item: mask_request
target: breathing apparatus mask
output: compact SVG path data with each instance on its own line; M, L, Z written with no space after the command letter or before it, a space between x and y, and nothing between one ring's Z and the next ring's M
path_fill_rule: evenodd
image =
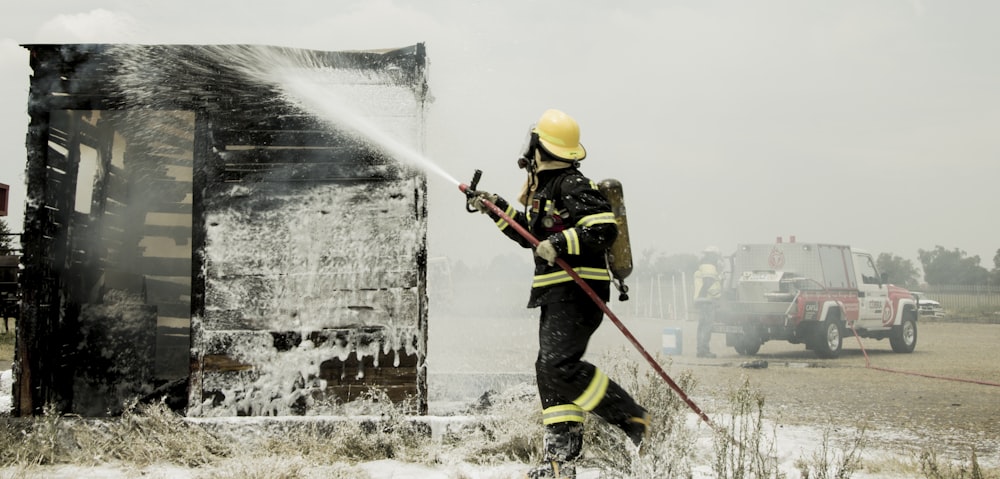
M539 147L539 139L538 134L534 132L535 126L533 123L528 129L526 136L522 145L520 157L518 158L517 163L519 169L526 169L530 172L534 172L536 168L536 163L535 159L536 153Z

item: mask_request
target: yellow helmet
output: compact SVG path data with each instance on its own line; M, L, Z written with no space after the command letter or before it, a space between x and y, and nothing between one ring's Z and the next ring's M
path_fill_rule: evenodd
M583 160L586 156L586 151L580 142L580 134L579 125L572 117L561 111L553 109L545 111L532 130L538 137L540 143L545 150L554 156L563 159L573 161Z

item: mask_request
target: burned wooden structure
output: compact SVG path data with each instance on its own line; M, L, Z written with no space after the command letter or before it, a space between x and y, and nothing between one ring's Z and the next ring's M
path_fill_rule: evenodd
M281 83L292 75L363 106L364 120L384 126L392 136L420 150L427 93L425 50L421 45L379 52L331 52L259 46L26 45L31 57L26 209L23 237L22 320L17 323L14 414L37 414L50 404L62 412L93 416L118 413L131 398L168 398L172 406L193 416L321 414L378 389L394 401L410 401L422 412L426 410L426 177L352 131L349 122L333 122L308 103L327 99L295 97Z

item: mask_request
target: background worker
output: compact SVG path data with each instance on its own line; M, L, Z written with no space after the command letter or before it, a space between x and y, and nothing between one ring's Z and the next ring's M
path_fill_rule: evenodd
M617 236L617 227L610 205L595 183L581 173L578 167L587 154L579 139L579 126L573 118L559 110L547 110L532 128L518 164L528 174L517 201L526 208L521 212L497 195L479 191L469 199L469 205L490 216L504 234L527 249L533 246L503 219L482 204L486 198L541 241L535 251L535 271L528 308L540 307L539 350L536 362L537 385L543 409L544 439L544 463L529 473L530 478L575 477L575 467L572 463L582 452L584 413L591 412L622 429L636 445L640 444L649 426L648 414L628 393L596 367L582 359L590 338L602 321L603 311L556 261L558 257L570 265L605 302L609 300L611 280L604 255Z
M704 358L713 358L717 356L710 351L710 343L718 300L721 295L721 278L719 272L719 265L721 257L718 247L708 246L703 252L700 264L694 275L694 300L699 319L697 331L697 357Z

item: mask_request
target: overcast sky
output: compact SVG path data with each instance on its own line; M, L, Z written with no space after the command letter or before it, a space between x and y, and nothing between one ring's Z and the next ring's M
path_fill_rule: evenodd
M560 108L578 119L589 154L582 171L595 180L612 177L623 181L634 252L697 253L710 244L731 252L738 243L768 242L794 234L802 242L844 243L917 261L917 250L942 246L980 256L988 270L1000 245L998 184L1000 167L1000 1L845 0L830 2L794 0L734 1L520 1L414 0L249 2L245 1L51 0L44 2L5 2L0 20L0 182L12 185L12 228L20 232L23 212L28 57L20 43L254 43L324 50L380 49L426 43L433 102L428 114L427 155L458 179L468 181L476 167L485 171L480 187L514 199L524 178L513 162L527 128L547 108ZM430 254L484 266L495 254L519 252L485 217L465 214L463 198L450 182L430 176Z

